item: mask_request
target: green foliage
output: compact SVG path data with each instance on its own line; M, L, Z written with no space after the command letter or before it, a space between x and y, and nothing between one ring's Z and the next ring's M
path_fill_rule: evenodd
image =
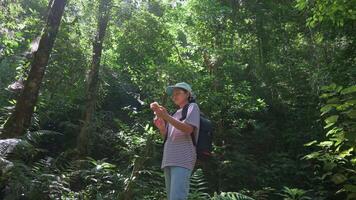
M131 18L123 23L120 32L113 33L114 41L112 42L119 44L114 46L113 51L107 52L108 56L112 56L119 61L120 73L128 74L132 82L136 84L141 91L143 96L150 96L149 94L154 95L148 98L152 99L157 98L161 95L165 85L167 85L168 78L169 78L167 70L171 64L168 58L170 57L172 49L172 39L167 29L166 25L159 21L158 17L146 11L140 11L133 14ZM144 70L145 74L141 74ZM146 75L151 74L150 77Z
M214 196L210 199L213 200L253 200L253 198L247 196L236 192L221 192L220 194L214 193Z
M204 179L204 175L202 169L197 169L193 174L190 181L190 190L189 194L188 199L195 200L201 200L209 198L209 194L206 192L208 189L206 180Z
M43 1L29 1L3 1L0 5L0 84L0 97L1 95L0 101L1 105L9 105L8 101L17 96L7 89L8 85L18 80L23 80L27 75L29 63L28 57L30 57L31 50L34 49L37 43L35 38L39 35L41 28L44 23L42 19L46 9L46 6Z
M94 199L92 198L101 199L117 199L119 195L120 188L123 188L123 182L124 180L122 176L118 171L118 168L113 164L106 162L105 163L105 159L101 160L95 160L89 157L88 160L83 160L84 163L81 163L78 167L86 162L87 167L83 169L82 167L78 170L71 172L72 177L74 182L74 187L76 183L81 189L77 194L79 196L83 195L85 199Z
M95 115L91 125L88 158L79 158L74 148L80 127L85 101L86 72L90 66L92 55L92 43L97 22L92 10L97 10L100 1L81 0L68 2L44 78L29 133L25 135L14 152L6 158L15 165L0 178L0 198L17 199L21 193L27 199L119 199L125 197L140 199L165 199L164 177L160 167L162 155L162 139L152 125L153 116L147 105L153 101L158 101L172 111L175 107L163 91L167 85L182 81L191 83L201 110L214 122L214 158L207 162L204 171L198 170L193 174L190 199L236 199L272 200L277 199L310 199L338 199L355 198L355 82L356 72L355 63L354 24L355 16L354 1L311 1L303 0L277 1L247 0L237 1L193 0L185 1L113 1L112 13L104 43L99 76L100 84ZM26 0L12 1L5 0L0 2L0 125L13 110L20 90L14 91L7 87L13 83L26 79L32 57L47 15L49 1ZM278 194L273 188L283 188Z
M39 131L27 134L25 138L18 143L13 151L6 156L13 164L11 168L3 175L0 181L1 188L8 187L3 196L4 199L17 199L21 197L24 197L32 199L57 198L61 196L61 194L69 191L69 185L66 178L58 173L57 164L56 160L49 156L46 156L50 149L45 149L46 142L54 142L53 137L59 133L48 131Z
M75 160L70 157L74 155L69 151L55 158L47 156L39 159L33 151L31 157L27 158L26 163L22 160L13 160L15 158L12 156L13 167L2 176L0 184L2 188L6 186L10 189L5 192L4 199L16 199L20 198L39 199L58 199L67 197L87 199L91 199L100 197L104 199L114 199L118 197L119 189L123 187L123 176L117 172L116 166L103 160L96 160L89 158L86 160ZM24 148L23 144L20 144L16 147L26 151L30 148ZM34 147L37 151L42 151L38 147ZM28 150L27 154L32 153ZM36 144L40 143L36 140Z
M356 86L343 87L332 83L331 85L323 87L323 92L320 97L324 100L324 103L320 110L321 115L324 119L325 124L324 128L327 132L324 141L315 141L310 142L305 146L317 146L319 150L313 152L303 157L306 159L313 159L319 161L321 164L321 168L317 169L321 176L321 180L335 184L338 189L337 193L346 193L348 199L354 198L356 194L354 189L356 176L355 169L355 162L356 156L355 152L356 142L356 135L355 137L356 125L355 121L356 115Z
M348 1L339 0L333 1L315 1L301 0L297 0L296 8L303 10L306 9L310 10L312 15L308 19L307 24L313 27L317 24L323 22L327 22L331 21L332 24L339 26L343 26L347 22L351 22L356 19L356 11L354 10L354 6L356 2L352 0Z
M282 191L279 195L283 197L283 200L311 200L312 198L307 196L307 191L306 191L302 189L295 188L283 187Z

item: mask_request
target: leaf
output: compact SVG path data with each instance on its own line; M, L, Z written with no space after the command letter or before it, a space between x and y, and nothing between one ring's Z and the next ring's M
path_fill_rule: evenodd
M349 156L353 154L349 153L353 151L353 147L352 147L348 149L343 151L339 154L339 157L344 158L347 156Z
M344 111L348 109L351 105L350 104L344 103L345 104L341 104L337 106L336 105L336 110L339 111Z
M302 158L302 159L306 159L307 160L316 158L320 156L320 153L318 152L313 152L309 154L308 154L303 157Z
M326 86L322 86L321 89L321 90L326 91L332 91L336 89L337 85L334 83L331 84Z
M338 97L334 97L329 99L328 98L327 103L330 104L335 103L339 103L339 101L340 101Z
M322 98L327 98L331 97L335 95L335 93L331 93L333 92L329 93L324 93L319 97Z
M348 100L344 103L347 104L352 105L356 105L356 99L350 99L352 100Z
M333 115L325 119L325 122L328 124L337 122L337 121L339 117L338 115Z
M338 145L342 144L345 140L344 133L343 131L339 132L338 134L334 135L335 136L329 139L332 141L334 141L334 146L339 148L336 149L337 152L338 150L341 146Z
M324 129L327 129L335 124L336 123L332 123L328 124L325 126L324 125Z
M306 146L310 146L318 142L315 140L312 141L305 144L303 145Z
M341 93L342 94L348 94L356 92L356 85L355 85L348 87L342 90Z
M298 9L301 10L305 9L307 5L307 1L305 0L297 0L297 4L294 6Z
M336 123L339 117L338 115L333 115L325 119L326 124L327 124L324 128L326 129L330 127Z
M324 142L320 142L318 146L325 147L329 147L333 145L333 142L331 141L322 141Z
M334 108L334 104L328 104L324 106L319 110L322 112L321 116L322 116L330 111Z
M334 134L339 132L340 130L340 128L334 127L333 129L329 130L326 134L326 136L334 135Z

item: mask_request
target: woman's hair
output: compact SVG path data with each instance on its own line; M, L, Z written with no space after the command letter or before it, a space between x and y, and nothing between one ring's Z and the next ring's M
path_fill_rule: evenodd
M191 103L196 103L196 99L194 95L190 93L190 96L188 98L188 102Z
M186 89L180 88L182 90L186 93L188 93L190 94L188 98L188 102L191 103L196 103L196 99L195 95L194 95L190 92L187 91Z

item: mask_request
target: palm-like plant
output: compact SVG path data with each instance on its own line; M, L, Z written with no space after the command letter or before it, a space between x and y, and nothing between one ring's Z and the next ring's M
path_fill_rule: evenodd
M301 189L295 188L291 188L284 186L282 190L282 193L278 193L278 195L282 196L284 200L309 200L313 198L307 196L307 193L308 191Z

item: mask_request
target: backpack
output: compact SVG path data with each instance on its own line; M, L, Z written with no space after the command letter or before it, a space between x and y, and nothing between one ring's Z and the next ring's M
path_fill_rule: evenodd
M193 144L196 147L197 159L201 160L205 160L211 157L212 155L212 122L208 119L201 112L200 115L200 124L198 138L197 143L195 139L195 134L192 133L191 136ZM187 114L188 108L190 104L191 103L188 103L183 107L182 112L182 116L179 120L181 121L185 119ZM167 132L165 136L164 143L166 142L168 135L167 137L168 131L168 125L166 126ZM173 117L173 115L176 111L171 114Z

